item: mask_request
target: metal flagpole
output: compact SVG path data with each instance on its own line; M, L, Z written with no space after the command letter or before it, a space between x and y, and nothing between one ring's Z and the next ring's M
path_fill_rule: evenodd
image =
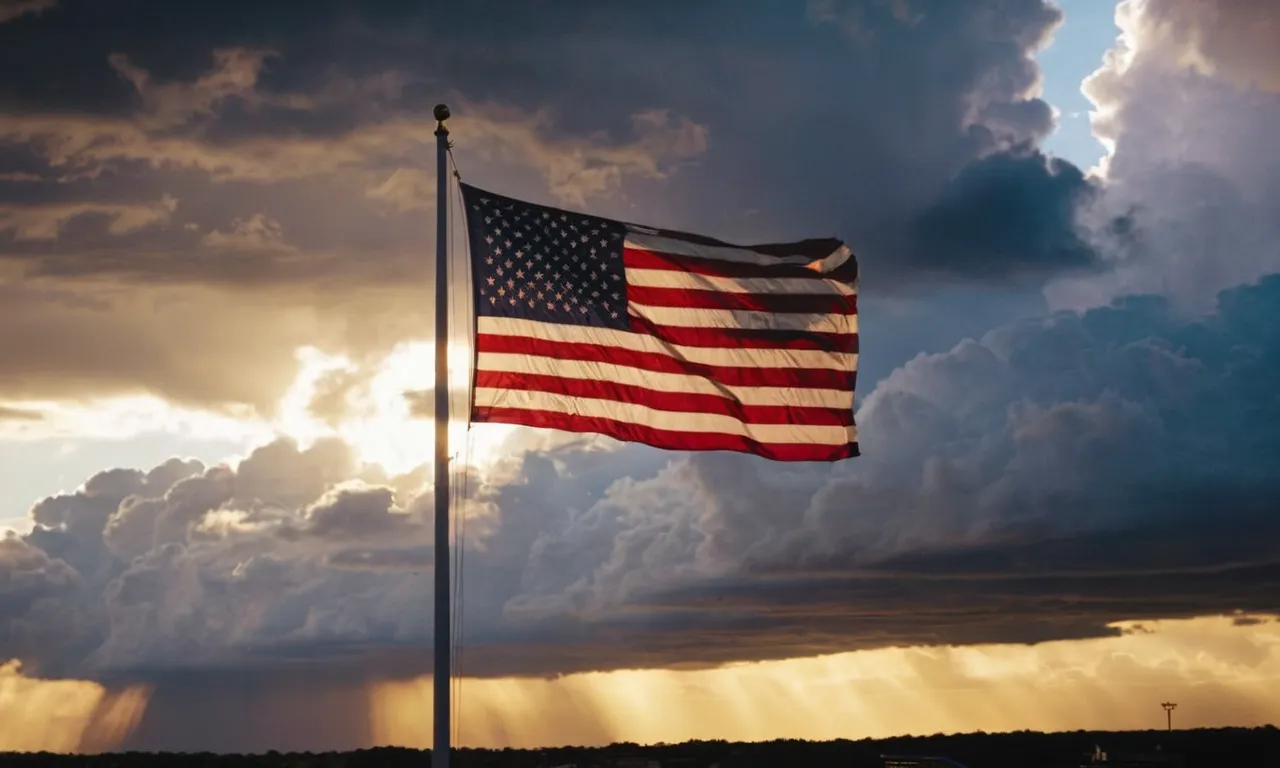
M451 113L445 104L437 104L432 112L437 122L435 133L437 144L437 235L435 289L436 298L435 337L435 378L434 401L435 426L434 489L434 602L433 729L432 768L448 768L450 763L451 716L450 551L450 484L448 460L449 439L448 314L448 269L447 265L448 185L447 163L449 146L449 132L445 124Z

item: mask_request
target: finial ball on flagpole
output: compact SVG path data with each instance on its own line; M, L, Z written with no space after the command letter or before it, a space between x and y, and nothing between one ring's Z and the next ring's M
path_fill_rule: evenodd
M438 104L434 107L433 114L434 118L439 122L443 122L449 119L450 115L450 111L446 104Z

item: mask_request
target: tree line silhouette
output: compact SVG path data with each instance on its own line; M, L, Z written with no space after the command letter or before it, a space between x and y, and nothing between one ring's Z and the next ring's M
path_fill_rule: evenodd
M945 756L972 768L1079 768L1099 746L1108 753L1114 766L1124 754L1151 753L1178 757L1185 768L1231 768L1280 767L1280 730L1272 726L1250 729L1236 728L1171 731L1043 733L1028 731L995 734L979 733L820 742L785 740L743 743L716 740L646 746L624 743L601 747L564 747L540 749L456 749L453 764L461 768L689 768L882 768L885 753ZM387 747L346 752L231 755L208 753L113 753L80 756L43 753L0 753L2 768L142 768L183 765L216 768L392 768L429 765L427 751Z

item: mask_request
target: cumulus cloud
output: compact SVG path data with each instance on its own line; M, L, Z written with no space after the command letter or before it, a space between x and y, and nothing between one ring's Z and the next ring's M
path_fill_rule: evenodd
M366 537L392 533L411 523L407 514L394 510L395 493L391 488L358 486L331 490L304 510L304 534L344 541L356 541Z
M1164 298L1135 297L1082 314L1067 312L1006 326L940 354L923 355L897 370L866 397L859 414L868 454L840 465L768 465L729 453L674 454L586 439L510 456L472 479L461 540L469 674L528 674L786 657L894 645L1030 642L1115 634L1114 621L1280 609L1272 597L1280 568L1269 508L1279 447L1272 393L1280 383L1280 338L1275 334L1280 276L1222 294L1216 313L1188 321ZM30 629L0 648L36 668L93 673L269 664L278 658L333 659L394 675L420 671L430 627L423 591L430 569L429 489L417 474L398 480L359 465L340 442L321 442L305 451L284 440L263 447L235 467L172 461L151 471L112 470L32 508L35 531L6 545L23 590L15 613ZM56 620L57 646L24 640Z
M257 450L234 469L222 466L206 468L196 461L172 460L146 473L133 470L112 470L95 475L74 493L50 497L34 506L30 514L37 527L26 540L12 539L10 557L23 571L59 574L58 568L72 569L61 578L88 578L96 583L68 602L85 608L79 615L104 623L65 634L65 646L94 645L93 662L107 667L132 663L176 664L183 652L178 647L198 635L220 634L223 639L209 645L210 661L224 642L251 641L253 625L263 616L223 617L227 599L251 601L270 594L271 585L281 585L296 576L295 567L307 568L305 554L290 562L289 552L323 555L310 542L331 538L341 544L344 534L404 532L397 519L382 523L378 517L392 514L392 490L334 487L359 475L349 449L339 443L321 442L304 451L282 441ZM198 563L207 555L225 579L219 588L209 584ZM37 669L76 660L52 649L38 660ZM8 643L0 655L31 659L32 654L16 643ZM231 549L206 547L205 543L238 541ZM28 549L34 545L39 556L56 558L47 564ZM23 613L14 611L20 626Z
M1211 308L1218 291L1280 269L1280 216L1280 166L1269 160L1280 155L1280 139L1272 128L1280 118L1280 93L1267 89L1277 71L1275 30L1280 27L1280 11L1271 3L1175 1L1166 3L1132 0L1120 4L1116 16L1122 33L1100 69L1084 85L1095 106L1092 129L1112 150L1104 162L1106 193L1095 198L1082 220L1110 269L1100 275L1061 281L1050 289L1050 298L1059 305L1086 306L1132 292L1157 292L1171 296L1194 312Z
M205 245L216 248L290 251L297 250L285 241L282 227L280 223L261 214L255 214L247 218L233 220L231 232L215 230L208 233L201 239Z
M65 599L77 589L80 574L63 560L50 557L45 551L7 533L0 541L0 603L7 618L0 629L0 642L9 657L27 657L63 646L67 639L75 637L80 630L75 612Z
M1246 88L1255 87L1280 93L1280 32L1274 5L1254 0L1176 0L1169 2L1139 1L1129 3L1123 14L1131 14L1130 32L1141 40L1141 47L1156 50L1170 65L1194 69L1204 74L1215 76Z

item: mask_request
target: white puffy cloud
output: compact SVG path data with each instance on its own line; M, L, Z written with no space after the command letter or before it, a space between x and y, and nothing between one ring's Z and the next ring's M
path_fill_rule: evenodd
M1280 29L1274 4L1258 0L1129 0L1119 12L1126 31L1150 57L1158 57L1167 66L1188 69L1224 80L1245 89L1253 87L1280 93Z
M1280 269L1280 164L1280 134L1273 129L1280 117L1280 90L1275 89L1280 11L1273 4L1244 1L1173 0L1166 2L1127 0L1116 11L1122 34L1103 65L1084 85L1095 106L1093 130L1112 150L1104 162L1106 191L1083 221L1113 269L1100 276L1062 280L1050 288L1050 298L1060 306L1090 306L1133 291L1167 294L1194 312L1209 309L1219 291Z

